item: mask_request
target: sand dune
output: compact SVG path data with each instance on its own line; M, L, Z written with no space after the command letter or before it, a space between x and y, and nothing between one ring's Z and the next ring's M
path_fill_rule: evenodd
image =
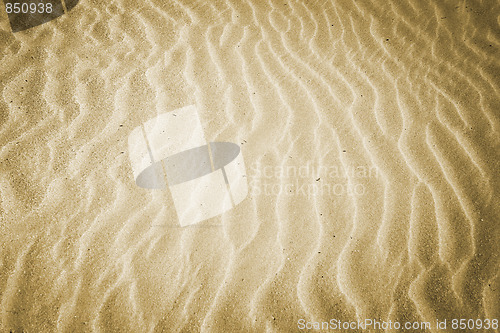
M416 1L295 1L253 0L140 2L121 1L82 1L65 16L28 30L12 34L6 12L2 11L0 22L0 315L1 331L24 332L156 332L301 332L301 323L366 321L413 323L429 322L431 326L408 329L413 332L453 332L452 319L478 319L474 332L500 332L493 320L500 320L499 230L500 150L500 57L500 5L494 1L446 2ZM192 104L196 104L207 141L225 141L239 144L245 160L250 195L232 210L191 227L180 227L169 191L148 190L135 186L126 139L132 130L154 116ZM316 331L399 332L405 329L366 327L351 329L325 327ZM447 329L439 329L435 322L447 319Z

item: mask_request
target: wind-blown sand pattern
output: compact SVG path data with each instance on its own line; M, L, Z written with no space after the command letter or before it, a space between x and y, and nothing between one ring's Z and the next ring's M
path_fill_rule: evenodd
M500 4L495 1L273 1L268 0L180 1L81 1L69 14L35 28L13 34L4 10L0 22L0 302L1 330L16 332L300 332L299 319L307 322L372 320L399 322L431 322L431 328L408 330L414 332L452 332L451 319L500 319L499 231L500 211ZM226 141L240 144L247 168L250 193L246 200L228 212L192 227L180 228L169 192L139 188L134 182L127 151L127 138L133 128L157 115L191 104L197 105L207 141ZM446 331L436 328L436 319L449 321ZM371 328L333 331L373 332ZM478 328L476 332L500 332Z

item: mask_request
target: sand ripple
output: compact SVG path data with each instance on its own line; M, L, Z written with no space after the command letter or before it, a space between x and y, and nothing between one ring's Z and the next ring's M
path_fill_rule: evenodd
M141 2L121 1L82 1L68 15L24 32L12 34L5 13L0 23L0 241L1 330L20 332L82 331L283 332L297 331L297 320L315 321L373 319L381 321L430 322L435 333L435 319L472 318L500 318L499 232L500 146L500 85L498 80L500 36L499 4L493 0L463 3L420 1L337 2L219 1ZM135 186L128 158L127 137L131 130L156 115L189 104L197 104L208 141L225 141L241 143L252 192L244 202L231 211L193 228L174 228L177 218L168 192L150 191ZM312 165L304 175L289 171ZM300 186L324 192L300 191ZM353 171L335 175L334 169Z

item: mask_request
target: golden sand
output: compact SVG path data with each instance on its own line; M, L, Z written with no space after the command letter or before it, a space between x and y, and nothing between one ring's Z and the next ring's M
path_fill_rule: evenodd
M406 330L410 332L452 332L452 319L478 319L485 328L487 320L500 319L499 231L500 211L500 4L495 1L265 1L104 1L82 0L71 12L45 24L13 34L5 10L0 16L0 327L3 332L298 332L302 323L373 321L399 323L429 322L431 327ZM240 144L245 161L250 193L235 209L191 227L176 227L177 217L169 192L144 189L134 183L126 140L133 129L154 116L191 104L197 105L207 141L226 141ZM332 329L328 331L357 332L398 332L404 329ZM447 329L439 329L435 322L447 319Z

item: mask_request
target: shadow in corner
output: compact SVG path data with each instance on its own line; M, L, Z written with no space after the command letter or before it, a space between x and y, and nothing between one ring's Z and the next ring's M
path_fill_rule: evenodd
M68 12L76 6L79 0L3 0L13 33L29 29L57 18Z

